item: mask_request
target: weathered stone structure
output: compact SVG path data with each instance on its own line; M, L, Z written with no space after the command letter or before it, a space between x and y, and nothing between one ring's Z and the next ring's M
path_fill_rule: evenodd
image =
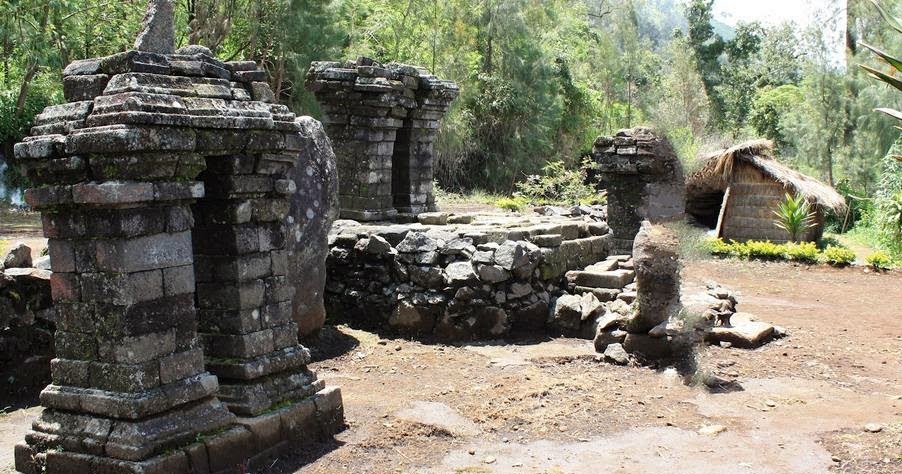
M252 62L220 62L199 46L166 55L172 39L159 37L171 33L171 1L151 1L145 36L136 43L142 50L71 63L63 73L67 104L49 107L37 117L31 136L15 147L15 154L38 187L25 193L28 204L41 211L52 263L51 293L58 316L51 384L40 394L44 410L16 452L16 468L25 473L165 473L218 472L273 453L291 439L314 438L333 433L343 424L340 391L326 388L306 366L310 352L297 344L297 326L291 318L293 289L287 280L288 251L283 220L296 184L286 177L302 149L299 123L286 107L275 104L263 72Z
M306 336L322 328L326 317L323 295L326 276L325 264L328 253L328 234L339 213L337 169L331 143L321 123L309 117L299 117L297 121L301 128L302 144L303 149L298 163L289 173L289 178L295 183L297 190L291 197L286 223L288 231L287 238L289 251L288 281L295 289L292 312L293 318L298 325L299 335Z
M604 259L608 254L610 236L607 224L584 217L558 217L481 215L477 216L420 215L421 224L389 225L364 225L351 221L338 221L330 238L331 250L327 262L326 304L330 314L360 327L386 329L398 333L450 341L496 338L520 333L532 335L548 332L576 334L595 321L578 317L574 322L562 323L553 310L555 299L567 290L566 272Z
M658 223L682 218L685 212L685 182L681 164L667 138L658 136L648 128L638 127L632 129L622 130L612 137L598 137L593 148L593 157L598 166L600 185L608 190L608 221L614 235L614 251L627 253L631 251L633 240L643 220Z
M442 118L460 91L453 82L438 79L422 68L394 63L383 65L369 58L360 58L355 61L339 62L314 62L307 75L307 88L314 92L323 110L323 122L334 145L340 178L341 218L365 221L392 219L398 214L414 215L434 209L433 184L433 145Z
M660 225L652 225L645 221L635 238L632 256L632 270L635 275L635 304L621 316L614 315L598 326L595 341L596 351L607 353L608 347L614 345L613 353L625 352L639 355L643 360L650 361L672 357L691 341L691 337L684 336L682 329L680 289L678 242L672 231Z

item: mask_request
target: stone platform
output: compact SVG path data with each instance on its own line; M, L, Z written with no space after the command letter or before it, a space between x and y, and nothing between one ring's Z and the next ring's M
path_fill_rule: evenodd
M607 258L611 236L601 210L573 216L544 216L533 213L522 214L498 213L455 215L436 213L421 214L416 224L366 224L344 220L336 221L330 236L330 254L327 260L326 308L330 317L357 326L446 341L496 338L519 334L579 332L578 328L563 328L555 326L551 310L557 297L566 292L569 284L565 276L569 270L580 269Z

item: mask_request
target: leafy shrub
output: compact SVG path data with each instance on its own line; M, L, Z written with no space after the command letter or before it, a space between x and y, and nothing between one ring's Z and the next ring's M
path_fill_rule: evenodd
M892 264L892 260L885 252L877 251L866 257L866 261L870 266L876 270L885 270L890 268Z
M516 212L518 212L524 208L528 204L527 200L523 198L518 196L512 197L504 197L497 199L494 203L494 205L500 208Z
M778 260L783 258L785 253L785 247L781 245L768 241L749 241L745 243L746 251L748 258L756 258L764 260Z
M808 263L815 263L818 261L819 251L816 244L812 242L805 242L801 243L788 243L782 246L784 250L784 254L786 258L792 261L796 261Z
M855 252L847 248L839 246L828 245L823 252L823 261L834 266L845 266L853 263L856 257Z
M727 242L720 238L712 238L705 241L705 246L710 253L717 256L727 257L732 256L739 256L736 254L737 246L742 244L734 242L735 241Z
M588 159L583 161L582 165L577 169L568 168L563 161L556 161L548 162L542 169L542 175L530 175L523 181L516 183L518 195L535 204L567 205L584 204L599 204L604 202L604 196L596 191L594 184L589 182L589 173L596 165Z
M853 262L856 256L854 252L840 245L830 245L821 253L816 244L812 242L777 244L769 241L748 241L744 243L733 241L727 242L719 238L709 238L704 243L704 248L713 255L724 257L733 257L743 259L778 260L784 260L808 263L816 263L820 261L839 266L847 265Z

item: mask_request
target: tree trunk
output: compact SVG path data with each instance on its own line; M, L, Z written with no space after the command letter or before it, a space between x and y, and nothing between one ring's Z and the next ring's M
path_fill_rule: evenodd
M31 83L38 70L38 64L35 62L30 63L22 80L16 104L16 108L17 112L22 112L26 102Z

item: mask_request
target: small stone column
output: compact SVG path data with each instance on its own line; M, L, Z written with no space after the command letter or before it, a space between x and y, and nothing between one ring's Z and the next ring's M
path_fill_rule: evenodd
M341 62L314 62L307 76L307 87L315 93L323 112L323 122L334 145L339 174L339 195L342 218L365 221L391 219L398 213L393 207L392 182L392 157L397 132L409 112L417 104L412 91L408 91L405 83L416 84L416 77L402 77L367 58L360 58L356 61Z
M400 214L415 215L436 210L433 189L434 163L434 144L442 119L459 93L457 85L450 81L441 80L430 74L424 69L418 67L419 77L418 86L416 90L417 107L410 112L402 127L398 132L394 148L392 175L392 184L394 196L394 206Z
M31 179L42 187L26 191L28 205L42 212L44 235L48 238L52 267L51 288L58 319L55 337L56 357L52 362L52 383L40 395L44 409L23 443L16 448L16 468L23 473L52 473L125 472L138 464L165 470L170 460L146 461L172 447L194 441L199 434L224 429L236 419L215 396L219 383L204 367L204 357L196 335L194 267L191 238L192 216L190 204L205 194L203 184L193 181L199 158L190 152L196 142L192 131L165 129L79 129L67 135L40 135L15 146L16 157L24 163ZM84 125L88 110L82 102L47 108L37 119L38 127L62 127L66 121ZM150 181L144 170L158 169L157 180ZM149 153L165 141L167 152Z
M612 137L598 137L593 148L593 157L598 166L601 186L607 190L608 210L608 222L614 235L613 250L620 253L630 253L641 222L646 219L653 223L683 218L685 210L685 183L681 164L668 140L655 134L651 129L641 127L622 130Z
M459 91L453 82L441 80L429 74L425 69L407 65L391 63L384 66L367 57L347 62L314 62L307 74L307 88L314 92L323 110L323 122L334 147L340 180L341 218L366 221L392 219L400 213L414 215L434 208L433 185L433 145L441 120Z

